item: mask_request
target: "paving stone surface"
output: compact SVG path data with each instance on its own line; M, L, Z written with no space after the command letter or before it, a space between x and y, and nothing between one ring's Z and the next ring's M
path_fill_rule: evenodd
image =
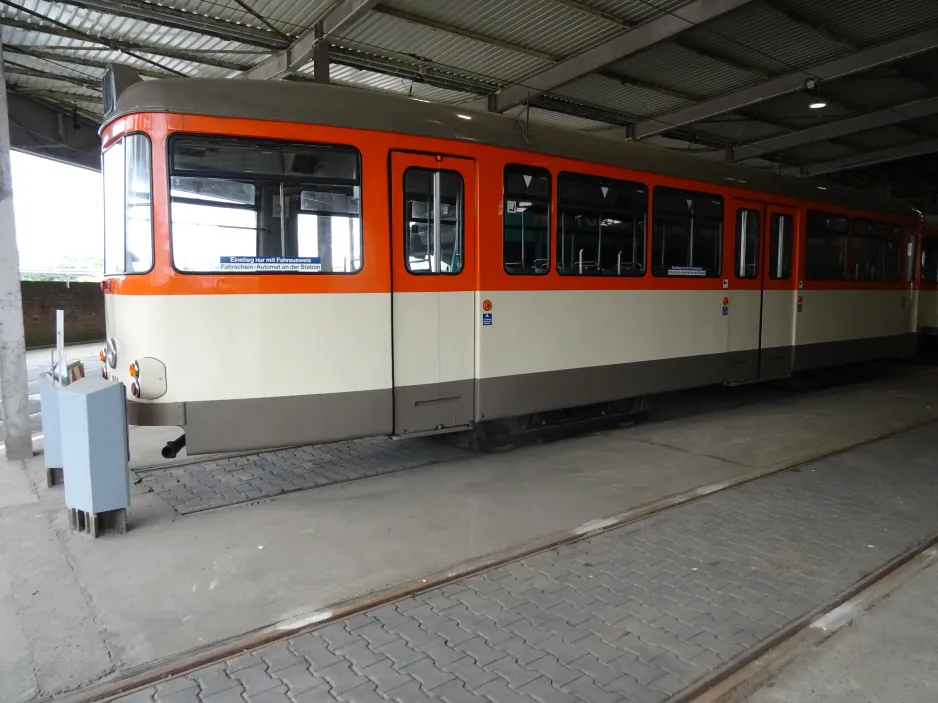
M824 603L895 556L938 531L938 485L932 457L938 444L933 425L792 471L786 472L657 515L644 521L517 561L366 612L121 699L126 703L186 700L219 703L415 702L420 701L515 703L660 703Z
M162 497L179 513L185 514L272 497L286 493L425 466L466 457L469 453L438 438L418 438L398 440L380 437L309 447L301 447L245 456L231 457L199 464L142 470L137 473L146 485Z

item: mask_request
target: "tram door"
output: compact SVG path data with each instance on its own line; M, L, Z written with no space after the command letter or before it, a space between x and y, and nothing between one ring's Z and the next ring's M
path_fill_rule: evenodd
M730 364L729 381L738 382L787 376L791 371L794 325L797 306L797 291L792 278L792 262L796 213L795 209L754 201L738 201L735 218L735 240L730 299L729 352Z
M391 247L394 432L398 435L428 433L470 425L474 415L475 284L476 277L475 160L441 155L390 152Z

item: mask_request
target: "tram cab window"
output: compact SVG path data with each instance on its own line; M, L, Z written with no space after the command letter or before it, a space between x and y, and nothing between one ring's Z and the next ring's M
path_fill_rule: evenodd
M240 272L355 273L362 267L360 160L358 152L352 147L189 135L175 135L170 141L170 210L173 265L182 272Z
M808 211L807 216L805 262L805 278L812 280L844 280L846 271L848 219L840 215L817 211Z
M458 172L447 170L433 170L413 167L406 170L404 177L404 241L405 265L410 273L422 273L457 274L463 269L463 178Z
M151 181L151 143L146 135L137 133L125 136L105 150L102 160L104 202L104 236L105 242L104 271L105 275L141 273L147 272L153 267L153 252Z
M855 281L884 281L886 276L887 228L886 223L859 218L853 218L851 222L851 230L849 248L848 265L849 279Z
M793 218L789 215L779 214L772 214L770 225L770 241L769 278L775 280L789 279L791 273L791 265L793 230Z
M924 239L922 250L922 258L921 281L925 283L934 284L938 284L938 238L932 237Z
M557 240L557 271L562 274L616 276L643 276L645 271L645 249L648 189L643 184L566 172L559 175L557 181L558 206L556 236Z
M760 214L757 210L745 209L738 209L736 220L736 245L734 262L736 277L741 279L754 278L758 276L760 221Z
M535 274L540 275L548 273L550 264L549 260L551 179L550 172L543 168L513 164L508 164L504 170L503 232L503 261L505 272L512 274Z
M666 277L719 277L721 272L722 236L724 209L723 198L714 195L663 187L655 187L653 196L652 275Z

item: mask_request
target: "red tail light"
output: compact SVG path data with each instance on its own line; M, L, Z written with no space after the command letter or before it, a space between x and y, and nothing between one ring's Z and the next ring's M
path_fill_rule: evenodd
M102 292L109 292L111 287L110 285L110 281L108 280L103 280L100 285Z
M138 385L135 382L131 384L131 391L132 395L136 398L140 398L140 389Z

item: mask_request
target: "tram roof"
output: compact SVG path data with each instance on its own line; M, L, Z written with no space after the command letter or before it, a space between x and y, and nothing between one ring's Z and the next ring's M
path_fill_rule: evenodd
M509 117L500 114L462 109L459 105L442 104L341 86L289 81L281 81L172 78L134 82L121 92L113 109L105 118L105 124L118 116L136 113L174 113L335 126L460 141L568 158L722 185L860 209L880 211L911 218L921 217L908 203L805 178L780 175L760 169L711 160L640 143Z

